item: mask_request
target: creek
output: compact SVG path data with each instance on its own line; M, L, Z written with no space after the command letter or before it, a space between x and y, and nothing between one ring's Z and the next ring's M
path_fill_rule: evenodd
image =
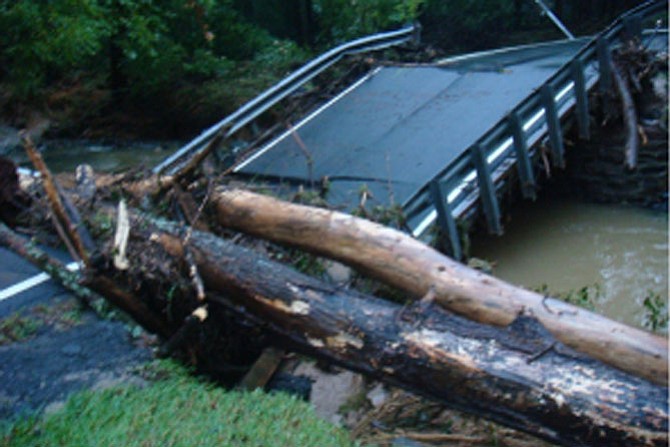
M506 223L506 233L501 237L478 234L472 238L472 256L492 262L494 275L511 283L533 289L545 288L550 294L564 294L588 287L595 311L634 326L643 327L645 317L644 298L650 294L658 294L667 305L668 297L668 213L663 211L656 211L630 206L583 203L575 199L554 197L541 199L534 203L521 205L513 210L511 221Z
M143 167L149 169L156 165L163 160L179 147L179 142L144 142L122 143L115 142L103 143L80 140L50 140L38 145L46 163L54 173L73 172L79 164L84 163L91 165L96 172L119 172L131 168ZM9 156L21 165L28 168L33 168L24 151L18 146L9 151Z

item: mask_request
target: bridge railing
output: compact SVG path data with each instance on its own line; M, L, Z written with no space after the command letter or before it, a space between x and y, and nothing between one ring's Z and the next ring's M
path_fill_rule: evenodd
M418 23L398 30L371 35L348 42L338 46L315 58L250 101L228 116L204 131L197 137L179 149L175 153L153 168L153 172L171 174L175 172L184 160L204 149L218 135L228 138L315 77L347 55L376 50L398 45L413 40L418 40L420 29Z
M525 197L534 198L536 186L532 162L548 145L551 149L549 158L556 167L564 167L564 154L561 121L574 109L580 137L586 139L590 137L588 93L597 83L604 94L611 89L611 49L631 38L642 36L642 22L667 9L667 1L653 1L642 4L622 15L606 29L591 40L568 62L555 72L542 86L527 97L486 133L471 147L445 168L425 186L421 188L402 205L415 238L421 236L437 221L446 236L447 248L455 258L462 258L462 253L456 220L474 212L474 205L480 201L490 232L502 234L501 216L496 191L504 185L512 166L516 165L521 191Z

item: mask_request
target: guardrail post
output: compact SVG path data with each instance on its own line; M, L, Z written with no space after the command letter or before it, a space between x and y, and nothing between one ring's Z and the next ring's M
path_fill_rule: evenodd
M508 123L510 132L513 136L514 145L516 156L518 173L521 185L522 193L525 198L536 199L535 183L534 174L531 163L528 150L528 146L520 117L517 111L512 111L508 118Z
M461 260L463 255L456 223L453 217L452 208L448 201L448 196L446 188L444 184L438 180L433 180L429 185L431 198L436 210L438 223L443 232L443 236L442 240L447 242L446 252L456 260Z
M590 122L588 104L588 94L586 87L584 72L584 63L579 59L575 59L571 64L571 69L574 82L574 90L576 101L576 111L580 137L587 140L590 140Z
M607 39L602 36L598 38L596 43L597 49L599 72L599 88L602 110L605 114L609 114L612 107L610 95L612 91L612 85L613 81L612 74L612 61L611 50Z
M547 123L549 138L552 150L552 156L553 164L561 168L565 168L563 139L562 134L562 130L555 101L555 92L553 86L549 84L546 84L541 87L541 98L545 111L545 118Z
M487 162L482 148L480 144L475 144L469 150L471 158L476 170L480 196L487 221L490 233L501 235L503 232L501 222L501 216L498 202L491 176L490 167Z

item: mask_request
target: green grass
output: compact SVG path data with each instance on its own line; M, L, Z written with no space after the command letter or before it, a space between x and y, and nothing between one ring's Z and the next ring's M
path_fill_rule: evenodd
M177 446L347 446L353 445L345 431L317 418L308 404L288 395L280 394L266 394L260 391L249 393L223 390L189 376L182 369L160 361L160 368L149 372L150 379L157 380L145 388L129 387L118 387L96 392L85 391L72 396L61 410L40 419L36 417L15 422L0 422L0 446L24 447L33 446L122 446L126 447Z

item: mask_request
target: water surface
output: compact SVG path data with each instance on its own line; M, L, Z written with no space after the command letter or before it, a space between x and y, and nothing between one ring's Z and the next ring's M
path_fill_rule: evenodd
M546 199L514 211L511 222L506 223L506 233L503 237L478 236L474 238L472 255L496 263L493 274L512 283L535 289L545 284L551 292L562 293L588 286L599 289L595 310L617 320L636 326L642 326L644 317L642 302L650 291L661 295L668 302L668 214L629 206L588 204L566 199Z

